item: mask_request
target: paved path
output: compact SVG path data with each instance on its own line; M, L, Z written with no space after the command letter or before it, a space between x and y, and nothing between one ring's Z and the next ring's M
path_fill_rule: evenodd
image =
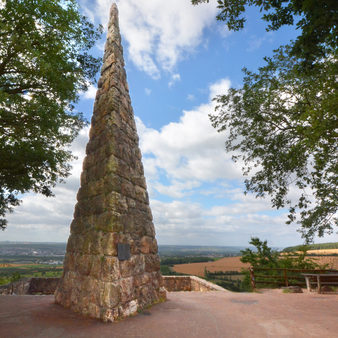
M45 338L64 337L89 337L93 338L110 337L150 337L154 338L227 337L317 337L325 338L338 337L338 295L308 293L298 294L284 294L279 290L271 290L261 294L253 293L207 292L177 292L168 294L168 301L154 306L149 310L135 316L116 323L105 324L98 321L82 317L53 303L53 296L0 296L0 338L24 337Z

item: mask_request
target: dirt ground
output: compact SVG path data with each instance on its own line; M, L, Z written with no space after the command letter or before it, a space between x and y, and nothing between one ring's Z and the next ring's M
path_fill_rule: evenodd
M0 296L0 336L6 338L60 338L77 337L88 338L96 337L103 338L107 337L136 338L210 338L228 338L300 337L307 337L336 338L338 331L338 295L310 293L305 292L300 294L285 294L278 290L269 290L262 293L237 293L217 291L207 292L173 292L168 294L168 301L154 306L137 315L115 323L103 323L97 320L82 317L54 303L54 296Z

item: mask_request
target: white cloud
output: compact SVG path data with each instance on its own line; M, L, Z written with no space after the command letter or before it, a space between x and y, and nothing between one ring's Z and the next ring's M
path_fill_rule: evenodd
M138 117L137 123L151 203L159 244L234 245L245 245L253 235L268 240L271 246L290 245L301 243L300 235L295 232L295 226L286 226L284 213L273 213L267 200L255 199L253 195L244 195L241 188L234 186L232 182L242 178L240 168L232 162L229 155L224 152L224 135L218 134L210 125L208 115L215 107L211 101L190 111L184 111L179 121L167 124L160 130L147 128ZM56 197L51 198L30 194L23 197L23 204L8 216L9 222L8 228L2 235L2 240L51 241L66 241L78 190L85 148L88 138L89 127L86 127L72 145L72 151L78 158L73 164L72 176L68 179L66 184L58 184L54 190ZM210 98L226 91L230 85L229 79L223 79L209 86ZM337 234L320 240L337 241ZM210 203L203 203L205 198L210 198Z
M157 237L160 244L171 244L220 245L244 245L248 243L251 237L256 236L262 239L267 239L270 245L276 246L280 246L280 243L301 243L300 235L297 234L284 224L284 216L267 215L250 212L243 209L241 214L234 213L230 211L224 212L218 212L208 209L197 203L193 203L189 201L183 201L163 202L156 200L151 200L151 206L153 214Z
M273 32L266 32L264 36L260 37L255 36L257 35L252 35L249 40L247 49L246 49L249 53L258 49L265 43L272 43L274 39L273 34Z
M190 111L183 111L178 122L172 122L164 126L159 130L146 127L139 118L136 119L151 202L159 242L163 244L185 244L189 243L205 245L213 244L221 245L229 244L238 245L247 243L253 235L264 239L268 239L271 245L277 246L281 243L295 244L303 242L300 235L295 232L297 226L285 226L286 212L273 212L269 198L257 200L253 194L244 195L243 190L240 186L243 179L240 163L235 164L231 158L231 154L226 153L224 147L225 133L220 134L211 126L208 114L214 111L215 104L212 100L215 96L226 93L230 86L230 79L222 79L209 86L209 102L201 105ZM169 202L159 201L164 197L173 199ZM210 197L210 203L204 201ZM196 203L199 199L205 202Z
M135 65L147 73L154 78L159 78L162 70L172 72L178 61L184 58L186 54L191 53L202 41L203 31L212 24L215 24L215 17L217 12L216 3L198 5L193 7L190 0L172 0L168 1L158 0L118 0L119 16L121 32L128 45L128 55ZM107 25L110 6L112 2L109 0L97 0L92 3L82 0L83 5L86 10L86 14L91 16L89 12L89 6L92 13L97 16L99 21L105 26Z
M177 74L173 74L171 77L171 80L169 81L168 86L171 87L177 82L181 80L180 74L176 73Z
M22 199L23 203L14 209L14 213L8 215L8 227L4 233L5 239L14 241L18 240L33 241L48 241L52 242L59 241L66 241L70 230L69 226L71 221L74 208L76 201L76 194L78 190L80 182L80 176L82 169L82 163L85 153L85 147L88 140L89 127L85 127L80 133L72 145L71 150L77 159L72 162L71 176L67 179L65 184L57 184L53 191L56 197L45 197L41 195L33 194L24 195Z
M189 191L181 182L194 182L194 187L196 187L198 182L211 182L220 179L237 179L242 177L241 170L231 161L231 155L224 152L224 135L218 133L211 125L208 115L210 112L214 111L215 103L211 101L209 103L201 105L193 110L183 112L179 122L172 122L166 125L159 131L145 126L140 119L136 119L137 124L140 137L140 144L146 164L145 169L148 176L153 177L157 180L161 171L165 173L170 182L176 188L170 188L166 187L167 191L174 191L177 197L182 190ZM223 79L210 86L210 98L220 93L225 93L228 89L231 82L227 79ZM157 183L151 187L154 189L160 189L159 192L163 192L163 185Z
M97 89L95 86L91 85L88 88L88 90L86 92L82 93L83 98L86 99L92 100L95 99L96 95Z
M209 92L209 98L210 102L214 98L219 95L225 94L228 90L230 87L231 83L229 79L225 78L225 79L218 80L218 81L210 85Z
M145 94L148 96L151 94L152 90L148 88L145 88Z
M187 195L191 194L192 189L200 186L200 182L196 180L188 180L182 181L184 182L177 180L176 182L175 180L169 185L165 185L157 181L152 185L153 188L161 194L175 198L181 198Z

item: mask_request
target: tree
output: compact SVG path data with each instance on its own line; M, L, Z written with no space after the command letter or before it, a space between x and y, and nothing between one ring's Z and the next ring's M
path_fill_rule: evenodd
M225 22L229 30L237 31L243 28L246 20L244 14L247 6L256 6L263 14L262 19L268 23L267 31L277 30L284 25L296 25L296 28L301 30L301 33L293 44L291 54L300 57L304 62L306 66L310 66L321 58L325 58L331 54L331 50L336 48L338 41L338 3L334 0L323 0L319 1L309 0L219 0L217 1L220 12L217 16L217 20ZM209 0L192 0L192 4L196 5L205 2L209 2Z
M271 58L265 58L266 64L255 73L244 68L243 88L237 89L231 88L227 94L216 98L218 104L216 108L217 114L210 115L213 126L222 132L227 132L226 149L235 152L234 161L242 160L244 164L243 171L245 175L252 175L245 180L246 192L254 192L258 198L270 195L273 207L277 208L289 207L288 223L297 221L301 226L301 231L306 241L310 242L316 234L323 236L325 232L332 232L334 227L338 222L336 216L338 203L337 188L337 175L338 171L337 156L338 145L337 140L338 120L337 116L338 100L336 75L338 70L337 57L337 3L329 1L318 2L308 1L232 1L218 1L221 11L218 18L227 22L229 28L237 30L243 27L245 19L238 17L244 12L246 4L259 6L263 11L270 11L262 17L270 23L269 29L278 29L281 25L294 23L295 15L301 15L297 26L302 28L302 33L295 42L279 48ZM290 198L289 191L297 189L298 197ZM319 5L324 7L318 12L322 15L317 18L317 9ZM323 19L325 13L328 20ZM203 1L192 1L198 3Z
M88 52L101 34L101 27L96 28L80 14L75 0L0 0L0 169L0 217L4 217L6 213L19 203L18 195L30 191L48 196L52 195L52 188L58 182L69 175L70 167L68 163L73 157L68 147L85 123L81 114L74 111L74 104L78 99L79 92L85 90L93 83L100 64L100 59L92 57ZM6 219L0 218L0 227L5 228L7 223Z
M244 263L248 263L254 268L270 268L303 269L323 269L327 268L327 265L319 265L314 261L307 257L307 246L303 246L299 248L299 252L285 253L281 254L276 250L274 250L268 246L267 241L262 241L256 237L252 237L249 243L256 248L253 250L249 248L241 251L242 255L240 260Z
M256 276L260 281L262 287L271 287L270 283L264 284L269 276L280 277L282 272L277 269L294 269L298 270L307 269L312 270L319 269L321 270L329 268L327 264L321 265L307 257L307 247L305 246L300 248L299 252L285 253L281 254L278 251L274 250L268 246L267 241L261 241L258 237L253 237L249 243L256 248L253 250L249 248L241 251L242 255L240 260L244 263L249 263L254 270L263 269L259 273L260 276ZM250 283L250 276L249 272L246 268L243 272L245 276L243 282L243 287L249 289ZM294 277L298 275L300 277L300 273L294 272ZM298 277L294 282L299 283L299 279ZM274 281L279 280L276 277Z

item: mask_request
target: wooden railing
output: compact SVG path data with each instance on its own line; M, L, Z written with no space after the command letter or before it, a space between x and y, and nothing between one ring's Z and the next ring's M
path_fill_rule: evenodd
M277 287L284 286L291 286L289 285L297 286L306 287L305 279L302 273L337 273L337 270L321 269L298 269L276 268L249 268L251 285L253 289L257 289L257 284L267 285L273 285ZM264 274L264 271L269 271L269 274Z

